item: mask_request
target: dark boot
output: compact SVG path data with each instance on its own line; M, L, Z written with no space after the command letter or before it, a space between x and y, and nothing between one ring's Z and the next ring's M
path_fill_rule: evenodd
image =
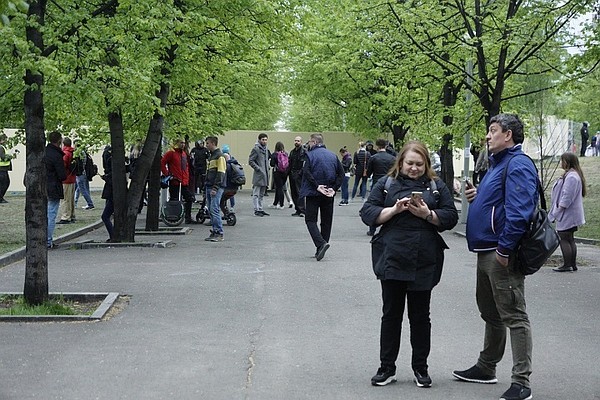
M563 265L563 266L555 268L553 268L553 271L558 272L569 272L573 271L573 268L569 266Z

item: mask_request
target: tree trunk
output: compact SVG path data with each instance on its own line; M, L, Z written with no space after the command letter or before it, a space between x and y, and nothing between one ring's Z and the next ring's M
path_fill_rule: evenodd
M446 132L443 136L441 145L439 151L440 160L442 169L440 178L445 182L452 192L452 189L454 180L453 157L453 149L452 147L453 135L450 133L452 129L453 119L452 115L446 114L443 118L443 124L447 127ZM443 91L443 102L445 109L452 109L456 103L456 91L452 83L448 81L444 84Z
M38 72L27 70L24 79L25 84L24 105L26 141L26 172L25 176L26 196L25 216L26 232L26 265L24 287L24 297L27 304L38 305L48 300L47 221L47 179L44 159L45 149L44 107L42 90L44 82L44 76ZM30 23L26 29L26 36L29 43L32 55L43 49L43 36L41 30L44 25L44 19L46 8L46 0L32 1L29 6L28 15Z
M154 159L152 163L152 167L150 170L150 178L148 184L148 209L146 212L146 225L145 230L150 231L158 231L158 226L160 211L160 161L162 153L161 146L158 146L154 155Z
M127 241L127 197L128 193L126 177L124 136L122 117L120 111L108 113L109 130L111 135L112 157L112 175L113 191L114 213L114 232L113 241L118 242Z

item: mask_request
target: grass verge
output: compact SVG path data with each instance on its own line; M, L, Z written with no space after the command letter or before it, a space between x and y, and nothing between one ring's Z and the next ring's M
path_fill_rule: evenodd
M49 300L42 305L32 306L25 303L25 298L21 295L7 295L0 295L0 315L19 315L23 316L40 315L91 315L97 306L96 304L81 303L65 300L63 296L51 296Z

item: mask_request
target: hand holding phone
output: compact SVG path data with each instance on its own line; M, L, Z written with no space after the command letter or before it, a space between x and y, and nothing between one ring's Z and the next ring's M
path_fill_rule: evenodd
M466 189L473 189L474 187L474 186L470 180L469 179L465 179L465 183Z
M411 194L411 203L415 205L417 205L421 203L422 199L422 192L417 191L413 191Z

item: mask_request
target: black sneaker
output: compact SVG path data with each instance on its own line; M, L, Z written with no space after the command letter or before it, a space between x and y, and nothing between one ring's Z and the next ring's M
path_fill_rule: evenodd
M573 270L573 268L572 267L563 265L563 266L551 269L554 271L557 272L572 272Z
M487 375L482 372L480 368L475 365L475 366L463 371L453 371L453 376L460 380L469 382L487 384L494 384L498 382L497 378L493 375Z
M371 384L375 386L384 386L388 384L396 381L395 371L396 370L388 367L380 367L375 375L371 379Z
M269 216L271 215L263 210L262 210L260 211L263 216Z
M315 256L317 261L320 261L324 256L326 252L330 246L329 243L325 243L319 247Z
M427 388L431 387L432 383L432 381L430 377L427 372L428 371L414 371L415 378L414 380L416 384L418 387Z
M503 394L500 400L528 400L533 398L531 391L531 389L524 386L518 383L512 383L510 388Z
M260 211L255 211L254 214L255 216L262 217L264 216L262 212Z

